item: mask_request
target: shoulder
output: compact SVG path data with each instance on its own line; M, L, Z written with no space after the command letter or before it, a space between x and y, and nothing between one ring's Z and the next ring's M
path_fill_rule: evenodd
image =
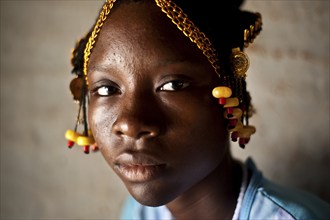
M294 219L330 219L330 205L324 201L323 201L314 195L304 191L292 188L284 187L268 181L269 180L265 180L261 187L258 188L255 199L255 202L252 207L251 211L251 215L258 215L261 207L270 215L273 213L280 216L290 216Z
M249 170L252 174L251 179L244 197L240 216L243 218L258 219L270 218L283 219L330 219L330 204L324 201L312 194L298 189L282 186L266 179L262 175L260 171L258 171L252 160L248 158L247 165Z

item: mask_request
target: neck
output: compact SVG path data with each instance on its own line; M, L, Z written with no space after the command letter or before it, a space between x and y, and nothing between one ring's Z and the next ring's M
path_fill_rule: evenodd
M213 172L200 182L180 196L166 205L172 214L177 220L192 219L232 219L236 206L242 179L242 170L240 162L236 161L229 155Z

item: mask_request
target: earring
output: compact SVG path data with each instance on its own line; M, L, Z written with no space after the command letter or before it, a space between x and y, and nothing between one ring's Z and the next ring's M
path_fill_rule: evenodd
M249 67L250 63L247 55L242 51L241 51L239 47L232 49L232 53L230 56L229 60L231 69L235 76L235 77L240 78L244 78L246 77L246 73Z
M75 78L70 82L70 90L73 96L74 101L78 103L79 105L78 113L74 129L72 130L67 130L64 137L68 140L67 145L70 149L76 144L83 147L84 153L89 154L91 145L93 151L97 151L98 149L92 134L91 130L88 130L86 105L88 101L88 96L86 92L86 83L83 77L79 76ZM83 124L84 129L82 133L78 132L77 131L79 124Z
M240 147L244 149L246 144L248 143L252 134L256 131L255 127L248 125L248 118L251 114L250 110L250 98L246 90L245 81L246 73L249 67L249 60L247 55L238 47L232 49L232 52L229 58L230 69L234 76L230 82L228 87L226 86L221 86L217 87L212 90L212 95L219 100L219 104L225 109L224 113L224 117L229 120L227 125L227 129L231 134L231 140L234 142L238 141ZM233 89L235 93L233 98ZM243 123L245 118L245 124Z
M248 125L248 119L251 115L250 108L250 97L246 97L248 96L246 89L244 79L246 78L246 73L249 67L250 63L247 55L238 47L232 49L232 53L230 56L229 60L232 72L234 73L236 81L238 82L238 86L239 94L242 98L241 103L242 103L240 111L236 110L236 114L235 114L240 122L237 126L236 129L232 129L231 139L235 142L238 140L240 147L244 149L246 144L249 142L251 135L256 132L255 126ZM243 124L244 118L246 119L246 125ZM242 84L244 80L244 87ZM245 108L248 107L248 109Z
M237 131L243 127L242 123L240 119L243 113L241 109L236 107L240 106L239 105L239 101L238 98L229 98L232 94L232 90L228 87L224 86L221 86L214 88L212 92L212 95L219 100L219 104L225 109L224 116L227 119L229 119L229 122L227 126L227 130L230 132Z

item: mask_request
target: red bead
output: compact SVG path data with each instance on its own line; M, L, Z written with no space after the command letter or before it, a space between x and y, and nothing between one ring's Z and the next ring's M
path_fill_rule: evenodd
M233 113L233 108L232 107L228 107L227 109L227 113L232 115Z
M240 138L239 140L239 144L245 144L245 138Z
M91 146L87 145L83 147L84 153L89 154L90 150L89 152L90 148L90 147Z
M237 124L238 120L236 119L231 119L233 120L229 120L229 123L227 128L230 129L236 128L235 127Z
M245 147L245 138L239 138L239 145L243 150Z
M232 132L231 137L232 141L235 142L237 141L238 137L238 132L234 131L236 132Z
M70 149L71 148L74 146L74 142L69 140L67 143L67 145Z
M225 105L226 103L226 98L219 98L219 104L221 105Z
M98 151L99 150L98 146L94 144L93 146L92 144L92 151Z

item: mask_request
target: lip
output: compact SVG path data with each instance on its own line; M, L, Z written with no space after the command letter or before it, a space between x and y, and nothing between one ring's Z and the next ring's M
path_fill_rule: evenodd
M114 165L116 169L123 178L129 181L134 182L145 182L153 180L158 178L165 172L166 164L151 156L143 154L131 154L125 153L116 158Z

